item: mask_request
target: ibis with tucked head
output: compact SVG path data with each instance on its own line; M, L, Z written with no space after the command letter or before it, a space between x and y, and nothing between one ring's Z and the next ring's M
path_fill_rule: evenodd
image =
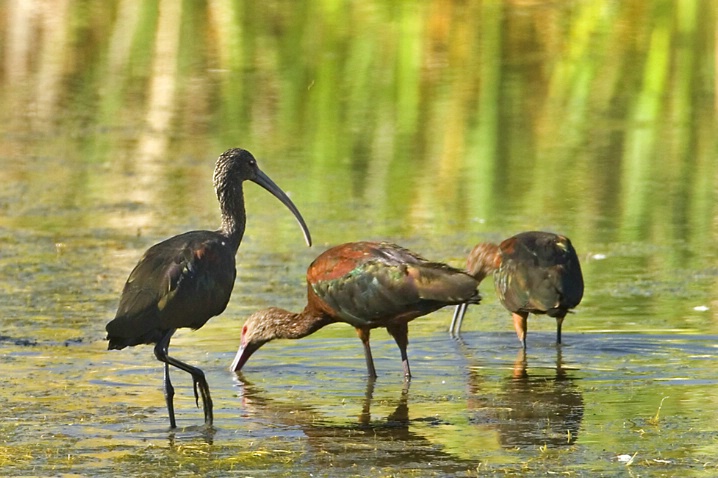
M498 245L490 243L481 243L475 246L470 253L467 262L467 271L479 281L493 272L496 291L503 306L512 313L515 330L523 348L526 349L527 319L529 314L546 314L556 319L557 327L557 343L561 344L561 333L562 323L568 312L580 303L585 289L580 264L575 250L567 237L547 232L537 231L531 231L518 234L505 240ZM450 334L458 336L467 307L465 303L456 308L450 327Z
M221 225L217 231L192 231L172 237L149 248L130 274L122 293L115 318L106 325L108 349L120 349L141 344L155 344L154 353L157 359L164 363L164 391L171 427L176 428L173 400L174 390L170 379L169 364L192 375L195 399L198 407L201 394L206 424L211 425L213 420L212 402L208 385L203 371L168 355L170 339L178 328L200 329L211 317L221 314L227 306L236 278L235 256L245 231L246 217L244 205L243 182L249 180L261 186L275 196L293 213L302 229L307 244L311 245L310 234L304 220L296 207L283 191L260 169L251 153L241 149L229 149L217 159L214 174L214 184L221 211Z

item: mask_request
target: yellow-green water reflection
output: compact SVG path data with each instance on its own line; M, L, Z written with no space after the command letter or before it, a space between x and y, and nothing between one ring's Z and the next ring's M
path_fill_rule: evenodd
M74 1L5 0L0 7L0 195L0 280L4 426L0 460L2 474L117 473L120 469L159 474L326 474L331 463L345 474L446 474L519 471L623 472L614 455L640 453L632 466L674 474L715 470L715 380L711 373L718 331L716 250L718 157L715 42L718 8L712 1L534 1L194 2L124 0ZM375 438L359 419L367 403L360 346L350 327L333 326L305 341L272 344L252 358L243 383L224 371L236 346L243 317L266 305L302 308L305 266L328 245L358 239L391 239L427 256L460 265L473 242L500 239L529 228L567 233L581 254L586 282L585 301L566 322L565 362L571 387L552 404L581 392L584 410L576 439L552 451L520 440L521 450L507 449L501 434L506 429L516 348L508 316L485 284L483 305L471 312L465 323L468 352L446 338L447 311L413 322L409 352L417 376L406 394L402 389L396 346L377 333L377 366L382 376L370 400ZM106 353L103 326L113 316L123 281L144 250L156 241L185 230L217 227L218 213L210 176L215 157L232 145L248 148L303 212L317 245L307 250L290 214L258 187L246 187L249 222L239 256L238 284L227 312L197 332L181 332L172 345L177 356L206 369L215 398L218 430L211 439L195 428L167 437L160 373L149 348ZM557 374L552 320L531 319L527 376L553 391ZM201 424L189 388L178 390L178 418L185 427ZM663 422L649 423L664 395ZM403 405L407 417L388 419ZM400 448L418 448L419 454L402 454ZM672 449L661 448L668 434ZM317 377L337 391L330 394Z

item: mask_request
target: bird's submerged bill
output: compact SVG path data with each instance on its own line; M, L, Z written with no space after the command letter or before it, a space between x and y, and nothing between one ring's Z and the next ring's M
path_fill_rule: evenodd
M526 347L527 318L529 314L544 314L557 319L557 343L561 344L561 328L565 316L580 303L583 295L584 285L579 259L571 242L567 237L548 232L538 231L527 231L504 240L501 244L481 243L473 248L467 260L467 271L479 280L493 273L495 286L499 299L504 307L512 313L514 327L522 346ZM459 334L466 307L459 306L456 310L450 328L452 335Z
M252 354L267 342L278 338L297 339L308 335L331 323L344 322L355 328L364 346L367 369L370 376L376 376L369 341L370 329L384 327L394 338L400 349L405 375L411 376L406 351L408 340L408 322L446 306L466 302L479 303L478 281L464 272L442 263L429 261L393 243L355 242L340 245L327 250L315 259L307 270L307 304L303 311L295 313L274 307L257 312L248 318L243 327L240 347L230 368L235 371L240 370Z

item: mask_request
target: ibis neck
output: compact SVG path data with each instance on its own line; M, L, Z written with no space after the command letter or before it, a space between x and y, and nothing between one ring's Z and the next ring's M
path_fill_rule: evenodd
M280 308L274 308L270 317L266 317L267 326L273 329L274 338L291 339L299 339L305 337L314 333L325 326L335 321L324 314L318 314L308 305L304 310L298 313L291 312Z
M245 232L246 217L242 184L236 184L224 185L217 189L217 196L219 201L221 213L221 224L219 232L228 238L231 245L236 252Z
M475 278L479 282L499 268L501 264L501 255L499 247L495 244L489 243L482 243L473 248L469 256L467 262L467 272Z

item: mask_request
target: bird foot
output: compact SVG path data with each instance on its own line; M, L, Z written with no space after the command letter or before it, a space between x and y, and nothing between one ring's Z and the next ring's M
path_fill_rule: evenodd
M196 402L196 405L199 409L199 400L198 387L198 383L199 383L197 379L193 379L193 386L194 394Z
M197 408L199 408L199 402L200 394L202 399L205 418L205 423L211 425L213 422L213 405L208 385L204 376L199 377L193 375L193 385Z

